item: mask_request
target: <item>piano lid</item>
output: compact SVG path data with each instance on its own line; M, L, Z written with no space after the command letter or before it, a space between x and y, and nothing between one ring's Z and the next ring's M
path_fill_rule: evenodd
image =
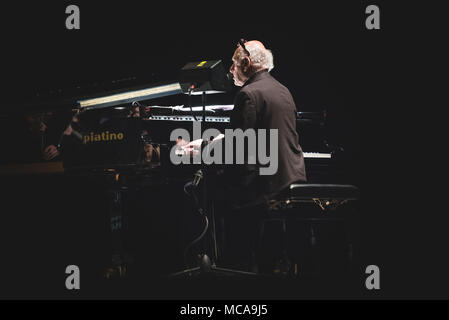
M188 92L191 94L198 93L204 94L221 93L226 93L230 86L223 64L221 60L207 61L188 63L181 69L179 82L151 87L130 91L113 94L101 97L97 97L78 101L79 107L83 109L95 109L115 106L130 103L136 101L148 100Z
M108 107L120 105L137 101L147 100L166 96L179 94L182 93L181 87L179 83L173 83L171 84L161 85L137 90L124 92L101 97L99 97L83 100L78 101L79 107L86 110L103 108Z

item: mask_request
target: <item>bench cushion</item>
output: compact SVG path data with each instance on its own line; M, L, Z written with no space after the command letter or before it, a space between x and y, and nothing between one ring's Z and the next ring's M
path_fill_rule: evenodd
M355 186L351 185L335 184L318 184L297 183L290 185L290 199L310 199L314 198L339 199L354 200L358 199L359 195L359 189Z

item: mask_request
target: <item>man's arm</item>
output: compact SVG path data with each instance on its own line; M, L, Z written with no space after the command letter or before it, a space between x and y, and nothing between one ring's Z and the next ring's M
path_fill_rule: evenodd
M256 108L254 102L246 92L241 92L236 96L234 108L231 115L231 129L241 129L244 131L250 128L255 129L256 125L257 117ZM221 133L211 141L203 141L202 139L198 139L185 144L183 146L184 149L193 151L195 149L199 149L204 146L208 144L212 144L225 138L225 135ZM223 140L225 143L227 141ZM224 149L224 143L223 146Z
M46 146L43 151L43 158L46 160L51 160L55 158L60 155L60 148L62 143L65 136L74 136L81 141L82 139L82 134L72 128L72 123L78 123L78 117L70 114L63 114L65 115L60 115L54 119L51 128L52 130L49 131L49 139ZM71 120L67 126L67 123L70 115Z
M236 97L235 102L234 108L231 115L231 127L234 129L241 129L244 131L250 128L256 129L257 114L256 107L254 101L255 100L251 98L250 94L244 91L240 91Z

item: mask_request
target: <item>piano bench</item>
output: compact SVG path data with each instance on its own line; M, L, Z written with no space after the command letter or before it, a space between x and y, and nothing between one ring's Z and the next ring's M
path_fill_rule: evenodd
M316 198L319 199L334 199L353 200L357 200L359 196L359 189L355 186L351 185L333 184L309 184L305 183L301 184L291 184L289 190L291 200L294 201L308 200Z
M359 199L359 190L356 186L339 184L318 184L296 183L295 184L291 184L287 191L268 202L267 213L268 215L281 213L293 208L304 207L300 204L309 203L314 203L323 210L334 210L339 206Z
M273 252L272 243L278 243L275 255L283 261L289 261L289 271L285 271L286 267L277 268L279 272L298 275L298 264L305 263L296 257L302 254L297 252L300 245L296 243L301 239L306 239L312 250L318 250L320 241L327 241L332 243L332 239L320 239L320 230L325 229L322 223L333 224L334 228L343 225L345 246L344 251L350 266L353 261L354 247L358 226L355 207L356 201L359 197L359 190L356 186L339 184L315 184L300 183L290 185L288 192L284 193L279 197L270 201L268 207L258 222L258 229L257 250L259 258L267 261L267 257L262 257L270 248ZM266 229L271 226L271 236L266 236ZM315 261L316 270L321 270L320 262ZM304 270L303 266L299 266L299 270Z

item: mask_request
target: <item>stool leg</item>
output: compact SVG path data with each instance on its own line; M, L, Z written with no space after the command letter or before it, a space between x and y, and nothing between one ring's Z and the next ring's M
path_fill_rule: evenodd
M282 272L285 274L290 274L291 268L291 261L289 255L288 248L288 244L287 223L285 217L281 222L282 222L282 236L283 240L282 249L282 257L283 263L284 263Z
M357 231L358 227L357 217L355 208L351 207L350 206L349 211L344 223L346 236L347 246L348 272L352 274L357 268L356 264L358 263L357 259L358 259L357 253L358 235Z
M312 222L310 225L310 241L312 252L312 258L314 261L315 266L317 275L319 275L321 272L320 251L320 250L318 246L316 231L314 228Z
M287 233L286 220L284 219L282 219L282 223L283 241L283 246L282 250L283 255L287 256Z
M219 249L220 254L219 255L218 260L223 259L227 260L226 259L227 252L226 247L226 235L225 228L226 228L225 224L225 220L223 217L219 219L219 231L220 229L219 236L219 245L220 251Z

